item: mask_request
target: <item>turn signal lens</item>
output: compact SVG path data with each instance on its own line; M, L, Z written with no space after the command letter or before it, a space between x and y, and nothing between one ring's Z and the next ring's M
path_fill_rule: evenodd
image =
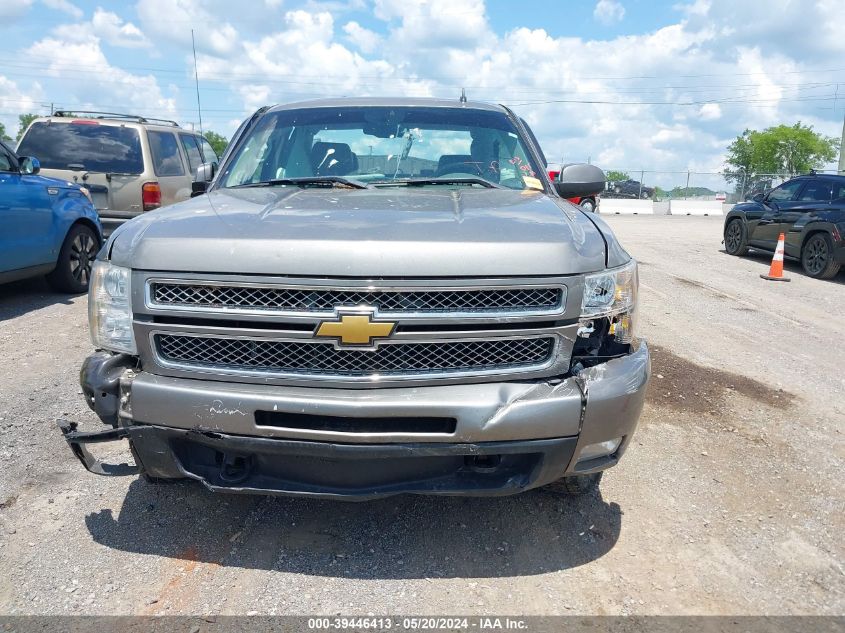
M143 211L149 211L161 207L161 189L159 183L154 182L143 183L142 190L142 201Z

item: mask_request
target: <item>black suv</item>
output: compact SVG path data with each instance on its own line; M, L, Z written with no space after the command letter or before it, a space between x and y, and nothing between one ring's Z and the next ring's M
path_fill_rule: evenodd
M780 233L785 233L785 256L800 261L805 272L811 277L823 279L834 278L845 261L845 176L812 174L794 178L765 193L756 194L752 200L735 205L725 218L724 243L728 254L742 256L751 248L769 251L775 251Z
M610 198L634 198L651 199L654 195L654 188L646 186L635 180L629 179L627 180L608 182L606 186L606 190L603 196Z

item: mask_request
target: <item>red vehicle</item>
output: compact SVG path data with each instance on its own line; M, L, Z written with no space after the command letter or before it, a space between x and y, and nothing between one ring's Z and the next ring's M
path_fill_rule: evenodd
M599 194L587 195L589 196L566 198L571 202L582 207L585 211L594 212L598 204L599 198ZM547 164L547 169L550 179L554 182L557 178L560 172L560 166L555 164Z

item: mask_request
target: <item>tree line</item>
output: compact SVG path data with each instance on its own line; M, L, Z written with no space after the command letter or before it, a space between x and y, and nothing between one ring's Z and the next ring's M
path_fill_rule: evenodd
M18 121L18 128L14 139L8 134L4 124L0 121L0 140L9 143L14 142L19 142L24 133L28 128L31 123L41 115L31 113L19 114ZM228 140L223 135L208 129L203 135L212 147L217 155L221 157L228 144Z

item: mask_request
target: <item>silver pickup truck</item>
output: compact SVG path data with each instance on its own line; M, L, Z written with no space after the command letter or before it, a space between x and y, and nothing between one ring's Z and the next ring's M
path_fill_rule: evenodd
M547 178L543 153L526 123L503 106L429 99L332 99L263 108L242 124L219 166L202 165L192 200L140 216L117 229L97 257L89 297L89 319L95 351L81 369L81 384L88 403L110 429L83 433L74 422L58 421L66 441L88 471L112 475L140 473L151 482L190 477L214 491L278 494L362 500L400 493L500 496L542 486L567 494L594 490L603 470L616 464L631 441L642 408L650 367L647 345L635 336L638 282L637 266L598 215L584 212L563 199L603 189L602 171L587 165L565 166L554 183ZM108 464L92 456L88 444L127 439L136 464Z

